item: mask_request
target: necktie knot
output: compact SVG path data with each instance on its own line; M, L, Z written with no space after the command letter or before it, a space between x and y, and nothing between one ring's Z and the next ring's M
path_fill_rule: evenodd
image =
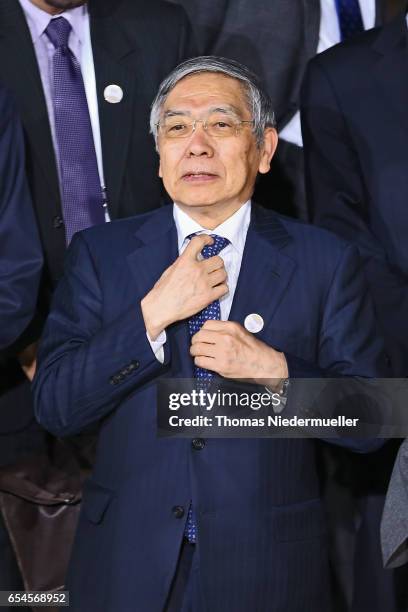
M72 28L68 20L63 17L58 17L50 21L45 31L49 39L53 45L56 49L60 48L64 48L68 47L68 42L69 36Z
M213 244L204 246L201 252L204 259L207 259L214 256L218 255L230 242L228 239L214 234L209 234L214 240ZM193 238L196 234L195 233L188 236L189 239Z

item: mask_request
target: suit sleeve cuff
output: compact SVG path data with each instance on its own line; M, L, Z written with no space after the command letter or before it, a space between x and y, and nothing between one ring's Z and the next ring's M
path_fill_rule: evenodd
M315 364L310 363L292 355L285 353L286 360L288 369L288 379L297 378L324 378L326 374L324 370L320 368Z

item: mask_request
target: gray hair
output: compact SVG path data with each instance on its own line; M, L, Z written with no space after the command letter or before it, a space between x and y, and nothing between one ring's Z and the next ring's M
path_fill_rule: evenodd
M184 78L190 75L204 72L219 73L238 80L243 86L247 99L248 106L254 122L253 132L255 135L258 147L262 145L264 138L264 132L267 127L276 127L275 117L270 98L261 85L258 77L243 65L233 60L214 56L202 56L187 60L178 65L161 83L157 94L152 104L150 118L150 131L154 136L157 148L158 125L163 105L172 89Z

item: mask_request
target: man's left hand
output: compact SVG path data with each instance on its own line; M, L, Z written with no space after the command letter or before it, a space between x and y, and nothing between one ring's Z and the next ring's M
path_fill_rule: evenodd
M196 366L210 370L226 378L250 380L255 383L274 387L278 387L281 380L288 378L288 370L285 356L258 339L238 323L230 321L207 320L199 331L193 336L190 352L193 357Z

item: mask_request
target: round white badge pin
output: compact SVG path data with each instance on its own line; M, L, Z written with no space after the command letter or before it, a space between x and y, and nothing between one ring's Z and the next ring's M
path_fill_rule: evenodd
M264 325L264 320L260 315L256 313L251 314L247 315L244 321L244 326L246 330L252 333L258 333L263 329Z
M104 99L108 102L112 104L115 104L120 103L123 98L124 93L121 87L117 85L113 84L111 84L106 87L104 91Z

